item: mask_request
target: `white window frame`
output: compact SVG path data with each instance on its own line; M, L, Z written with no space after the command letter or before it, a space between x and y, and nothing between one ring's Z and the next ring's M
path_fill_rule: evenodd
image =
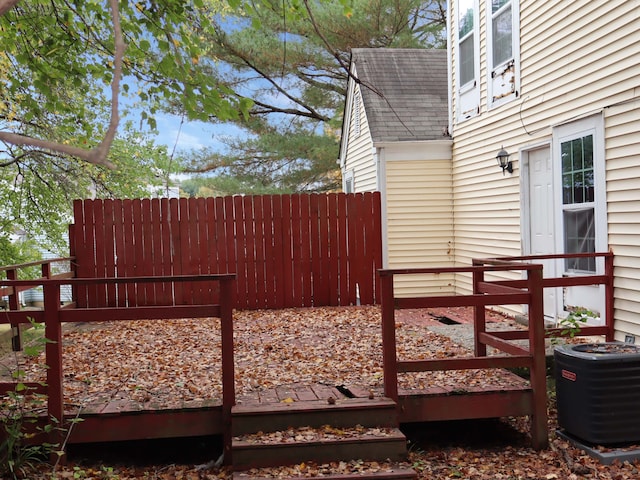
M471 0L473 5L473 29L461 39L459 36L459 24L460 0L456 0L455 5L454 25L453 32L456 63L455 67L456 77L456 116L458 123L479 115L480 111L480 56L479 21L479 0ZM474 67L474 72L472 80L462 85L460 75L460 43L473 35Z
M346 193L355 193L354 172L353 168L349 170L345 171L343 177L343 192ZM350 189L347 187L350 185Z
M486 12L487 58L487 108L491 109L509 102L520 97L520 29L519 0L510 0L496 12L492 13L492 0L486 0L485 8ZM511 8L512 42L512 56L495 65L493 59L493 19L501 14L508 8Z
M563 212L572 207L563 205L561 143L593 134L594 201L584 205L593 205L594 210L595 234L595 252L608 251L607 226L605 164L604 131L604 117L600 114L559 126L553 128L552 157L554 161L554 191L556 210L556 248L558 252L565 252L564 244L565 232L563 218ZM601 274L604 270L604 264L601 258L596 261L596 273ZM564 264L558 267L569 275Z

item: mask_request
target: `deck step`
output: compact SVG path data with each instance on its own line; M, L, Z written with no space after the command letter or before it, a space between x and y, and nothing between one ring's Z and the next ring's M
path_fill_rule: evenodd
M406 438L398 428L368 427L338 428L326 425L320 428L290 428L284 431L236 436L232 442L233 461L234 471L255 468L299 464L305 462L334 462L358 459L373 461L384 461L401 462L407 458Z
M233 407L232 412L233 421L232 434L236 436L259 432L270 432L302 427L320 427L324 425L330 425L337 428L352 427L359 425L366 427L398 427L398 417L396 405L392 400L384 397L378 397L373 399L361 398L354 398L340 399L330 403L325 400L290 402L283 402L272 404L246 405L237 405Z

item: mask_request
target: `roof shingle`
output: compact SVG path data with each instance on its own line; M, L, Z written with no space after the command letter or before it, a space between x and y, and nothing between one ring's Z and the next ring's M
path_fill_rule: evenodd
M357 75L361 82L361 93L374 142L386 141L433 140L442 139L448 123L448 87L447 50L405 49L377 48L367 49L359 48L352 50L352 62L356 65Z

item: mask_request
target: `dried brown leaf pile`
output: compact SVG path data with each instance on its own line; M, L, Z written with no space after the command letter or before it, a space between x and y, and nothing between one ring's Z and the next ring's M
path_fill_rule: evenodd
M65 402L70 409L104 404L114 400L130 401L139 408L175 408L187 402L220 401L221 395L220 332L218 318L204 319L125 321L71 327L65 331L63 361ZM334 307L234 312L236 391L238 398L266 389L296 384L346 385L382 391L382 347L380 311L378 307ZM397 322L398 358L405 359L445 358L471 354L448 337L437 334L420 324ZM432 372L401 374L399 380L400 388L423 389L435 386L461 388L504 387L522 382L510 375L480 370L470 370L453 374L449 372ZM25 365L29 381L44 380L44 353L38 359Z
M381 474L390 473L399 469L406 469L411 467L409 463L396 463L353 460L319 464L311 462L299 464L287 467L252 469L242 474L241 476L252 476L256 477L278 479L296 477L320 477L330 475L348 475Z
M65 400L70 408L117 399L131 400L141 406L175 406L179 403L221 398L220 377L220 335L217 318L170 321L117 322L68 328L64 337ZM379 392L382 384L380 313L377 307L299 309L235 313L236 384L239 397L278 386L310 382L331 385L355 385ZM423 479L515 480L592 479L627 480L640 478L640 470L633 464L602 465L566 442L552 435L550 450L536 452L526 445L474 446L417 444L410 452L409 463ZM197 468L193 465L158 465L141 467L92 465L88 466L58 467L53 478L50 471L32 479L83 478L122 480L208 480L230 477L230 471ZM470 354L449 338L436 334L420 323L398 321L396 330L400 358L431 358ZM463 377L436 373L401 376L400 383L403 388L466 384L466 388L507 385L514 379L472 370ZM393 467L387 464L355 461L321 465L303 464L285 468L262 470L261 474L271 478L302 477L370 471L384 472ZM43 379L43 357L38 362L23 362L31 380ZM510 423L524 432L528 429L525 419L509 419ZM550 403L550 426L553 433L555 413ZM308 433L297 431L294 436Z

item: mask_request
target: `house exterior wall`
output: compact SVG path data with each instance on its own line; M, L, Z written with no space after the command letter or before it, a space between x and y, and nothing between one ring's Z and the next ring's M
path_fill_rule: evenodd
M378 169L370 131L360 92L360 86L351 82L347 102L351 104L346 110L349 114L346 136L346 148L343 148L343 157L341 161L341 167L343 178L343 190L347 191L346 182L349 178L353 179L352 192L369 192L378 190Z
M454 256L453 231L451 157L451 140L442 141L404 142L378 147L384 172L383 203L386 207L386 249L385 266L389 268L420 268L453 266ZM396 279L395 292L397 296L416 296L426 294L453 294L453 275L441 275L437 278L416 275L409 277L403 276Z
M456 111L456 48L450 49L451 91L453 106L453 205L457 264L468 264L473 257L526 254L524 207L528 188L522 152L533 146L548 144L551 152L561 128L585 118L601 119L603 125L605 210L605 248L610 248L615 253L615 319L618 338L623 339L625 333L640 335L640 251L638 219L640 212L640 83L640 40L639 1L610 0L559 2L525 0L519 1L519 48L520 90L514 100L492 107L488 101L487 48L487 8L491 8L492 1L479 0L480 101L477 115L462 121ZM515 173L503 175L495 160L496 154L503 147L511 154ZM457 41L455 24L457 0L450 1L449 40L453 45ZM469 292L469 278L458 278L456 284L460 292ZM556 166L559 159L553 153L551 160Z

